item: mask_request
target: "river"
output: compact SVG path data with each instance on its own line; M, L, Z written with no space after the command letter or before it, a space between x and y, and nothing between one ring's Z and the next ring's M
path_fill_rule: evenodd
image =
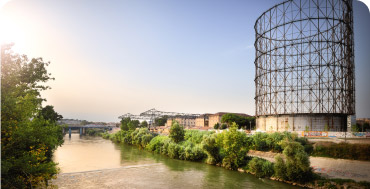
M117 144L99 137L81 136L73 133L70 139L66 134L64 144L55 151L54 160L59 163L61 171L58 177L53 183L60 188L160 188L261 188L297 188L290 185L267 179L259 179L249 174L232 171L219 167L197 162L193 162L171 159L165 156L141 150L137 147L124 144Z

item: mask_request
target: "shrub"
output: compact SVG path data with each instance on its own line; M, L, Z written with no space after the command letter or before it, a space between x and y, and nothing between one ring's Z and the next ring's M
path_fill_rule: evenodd
M284 180L286 180L287 179L286 174L286 167L284 162L281 156L280 155L276 155L275 157L275 161L274 168L275 176Z
M280 133L276 132L275 132L271 134L268 134L267 138L264 139L268 149L273 151L276 152L281 152L282 150L282 149L279 143L284 137L285 136ZM263 147L256 147L261 149ZM263 144L264 146L264 143Z
M266 140L268 136L268 135L269 134L265 133L258 132L258 133L252 136L252 147L254 150L265 151L268 149L268 144L267 146Z
M166 136L163 136L159 135L155 137L147 144L146 149L150 151L153 151L157 153L161 153L161 148L164 144L165 142L163 141L168 140L170 139Z
M205 136L215 133L212 131L207 131L191 130L185 130L185 135L184 137L185 141L188 141L195 144L200 144L202 141L204 136Z
M216 164L220 162L221 162L221 158L219 154L220 150L220 149L216 142L217 134L213 133L215 134L204 136L201 145L202 149L204 150L207 155L207 158L206 163L211 164Z
M146 128L139 128L141 129L137 129L131 133L131 144L136 145L142 148L145 148L147 144L151 141L154 136L154 134L150 133L148 129Z
M271 177L274 173L274 168L273 163L270 162L264 159L256 157L254 157L250 162L249 160L248 166L248 170L252 173L256 175L256 176L261 178L262 177Z
M104 131L103 129L99 129L93 128L91 129L87 129L86 134L90 136L97 136L101 135Z
M368 144L358 144L338 143L340 144L332 143L316 143L314 146L312 153L313 156L320 156L336 158L348 159L361 160L370 160L370 145Z
M223 123L222 125L221 123L221 129L223 130L227 128L227 124Z
M214 129L219 129L220 128L220 124L218 123L217 122L214 126Z
M168 156L172 158L179 159L179 152L180 148L176 143L170 142L168 146Z
M304 147L300 143L289 141L287 137L285 140L280 142L283 148L284 148L283 153L285 160L284 160L279 156L275 157L276 162L274 167L275 169L276 176L285 180L301 182L306 182L312 180L312 170L310 166L309 158L307 154L304 150Z

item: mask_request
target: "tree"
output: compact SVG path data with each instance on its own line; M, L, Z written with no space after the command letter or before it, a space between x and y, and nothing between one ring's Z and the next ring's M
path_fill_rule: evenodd
M128 116L127 118L122 118L121 123L121 130L129 131L127 130L129 130L128 123L132 121L131 120Z
M176 143L178 143L184 140L185 132L184 128L183 127L182 125L181 127L177 121L173 121L169 132L170 132L169 137Z
M144 120L145 121L141 122L140 127L143 128L148 128L148 123Z
M229 130L220 134L217 138L217 143L223 148L225 156L222 161L222 164L225 168L235 170L240 167L244 165L246 162L246 153L248 152L248 148L246 146L246 141L247 137L246 134L241 132L237 131L238 125L234 122L231 126Z
M57 122L59 120L63 119L63 116L59 114L56 112L55 111L53 106L49 105L48 105L43 108L42 109L39 115L40 116L41 116L45 119L53 122Z
M366 121L363 125L363 132L368 132L369 129L370 131L370 124L367 122Z
M131 120L127 125L129 129L130 130L134 130L139 127L140 123L138 120Z
M222 116L221 121L223 123L227 123L225 124L230 125L234 122L238 125L238 129L242 128L249 129L250 126L254 126L255 124L255 118L253 117L249 117L243 116L236 114L231 113L227 113Z
M49 64L44 62L41 58L36 58L29 60L26 55L21 55L15 54L10 51L12 45L3 45L1 48L1 158L1 185L5 188L32 188L43 183L47 184L48 180L55 177L58 172L56 165L52 160L52 155L56 148L63 143L63 139L62 128L52 121L46 119L42 116L37 116L42 114L41 107L41 103L45 100L41 98L40 91L50 88L42 84L53 79L46 69Z
M164 117L156 118L155 121L155 125L160 126L164 126L167 121L168 117L169 116L162 116Z
M220 128L220 124L218 123L217 122L214 126L214 129L219 129Z

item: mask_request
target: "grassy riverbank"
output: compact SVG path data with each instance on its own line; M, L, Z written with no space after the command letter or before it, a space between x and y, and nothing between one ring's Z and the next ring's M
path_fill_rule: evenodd
M104 138L117 142L121 142L137 146L143 149L161 154L176 159L192 161L199 161L214 165L221 166L227 169L243 171L253 174L258 177L264 177L282 181L293 184L298 184L309 187L329 187L338 183L333 181L322 178L312 172L308 156L306 152L309 148L306 138L298 138L296 134L292 134L287 132L281 133L271 133L273 134L259 133L248 137L245 133L237 131L237 125L233 124L228 131L218 133L206 131L190 130L179 130L171 129L172 133L168 136L159 135L151 133L145 128L124 131L122 130L114 134L102 134ZM252 158L246 155L249 149L268 151L283 152L275 157L275 164L260 158ZM358 183L350 181L342 181L337 185L343 185L349 183L353 186L368 187L368 183ZM175 122L172 127L179 127L178 123Z

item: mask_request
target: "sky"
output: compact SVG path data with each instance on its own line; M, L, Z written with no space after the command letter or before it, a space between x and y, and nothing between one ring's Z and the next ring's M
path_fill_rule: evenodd
M47 70L55 77L55 81L47 82L53 88L41 94L48 101L43 105L53 105L56 111L66 118L82 119L92 121L119 122L118 116L128 113L137 114L153 108L163 111L189 113L235 112L255 115L255 86L254 82L255 72L254 60L255 56L254 42L255 38L254 23L261 14L279 1L269 0L248 1L243 0L113 0L8 0L0 3L0 36L3 42L14 42L13 52L24 54L31 58L40 57L51 63ZM354 19L356 86L356 109L357 117L370 117L370 61L370 15L368 7L360 1L354 1Z

